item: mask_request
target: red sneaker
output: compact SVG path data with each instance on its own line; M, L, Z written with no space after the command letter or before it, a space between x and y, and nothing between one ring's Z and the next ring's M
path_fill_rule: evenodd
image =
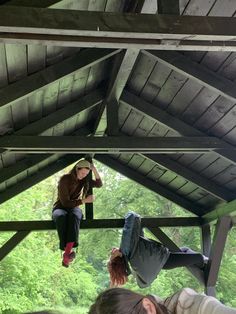
M62 266L66 267L67 268L68 268L70 263L74 260L76 255L74 251L73 251L69 254L64 253L63 255Z

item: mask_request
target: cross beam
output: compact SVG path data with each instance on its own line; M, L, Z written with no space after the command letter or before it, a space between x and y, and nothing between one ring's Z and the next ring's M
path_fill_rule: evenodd
M235 150L236 147L221 141L220 139L213 137L137 137L121 136L99 137L67 136L17 136L11 135L9 136L2 136L0 139L0 147L14 152L27 153L98 153L106 153L111 154L136 152L141 153L178 153L182 152L187 153L205 153L217 149L228 149Z
M186 227L201 226L202 222L202 219L198 217L163 217L159 218L142 218L142 227L148 227L152 228L157 227L179 227L177 226ZM37 231L54 230L55 228L53 221L49 220L42 221L8 221L0 222L0 232L5 231L9 232L10 231ZM80 229L87 229L118 228L123 228L125 220L123 219L95 219L87 220L87 219L81 221Z
M108 47L153 49L196 50L218 50L231 51L236 50L236 22L234 17L191 16L143 14L132 14L112 12L102 12L67 10L22 7L6 6L2 6L0 13L0 39L5 42L32 44L38 44L81 47Z

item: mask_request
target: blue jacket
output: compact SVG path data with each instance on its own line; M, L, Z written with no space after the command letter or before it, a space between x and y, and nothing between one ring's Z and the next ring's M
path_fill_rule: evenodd
M170 254L168 249L160 243L150 239L145 238L143 232L141 225L141 219L140 215L130 211L125 217L125 224L123 230L120 249L126 261L127 269L127 273L130 274L130 270L129 265L130 265L139 287L144 288L150 285L155 279L162 268L166 262Z

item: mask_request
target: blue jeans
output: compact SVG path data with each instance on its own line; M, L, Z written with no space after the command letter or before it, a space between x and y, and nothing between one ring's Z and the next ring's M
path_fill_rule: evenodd
M59 241L60 241L59 246L61 250L64 250L68 242L74 242L74 247L78 247L79 234L80 222L82 218L82 213L81 209L77 207L78 208L70 209L71 210L57 209L53 210L52 217L56 225L57 233L58 231Z

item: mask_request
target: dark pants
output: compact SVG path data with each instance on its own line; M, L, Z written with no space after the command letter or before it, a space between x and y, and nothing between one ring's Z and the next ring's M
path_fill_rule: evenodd
M181 248L181 250L183 252L170 252L169 258L168 259L163 267L163 269L170 269L178 267L189 266L195 265L201 268L202 267L204 266L204 262L203 255L192 250L186 247Z
M60 241L59 246L61 250L64 250L68 242L74 242L74 247L77 247L78 245L79 232L80 222L82 218L82 212L80 208L75 208L68 211L61 209L55 209L52 214L52 217L55 223L59 238Z

